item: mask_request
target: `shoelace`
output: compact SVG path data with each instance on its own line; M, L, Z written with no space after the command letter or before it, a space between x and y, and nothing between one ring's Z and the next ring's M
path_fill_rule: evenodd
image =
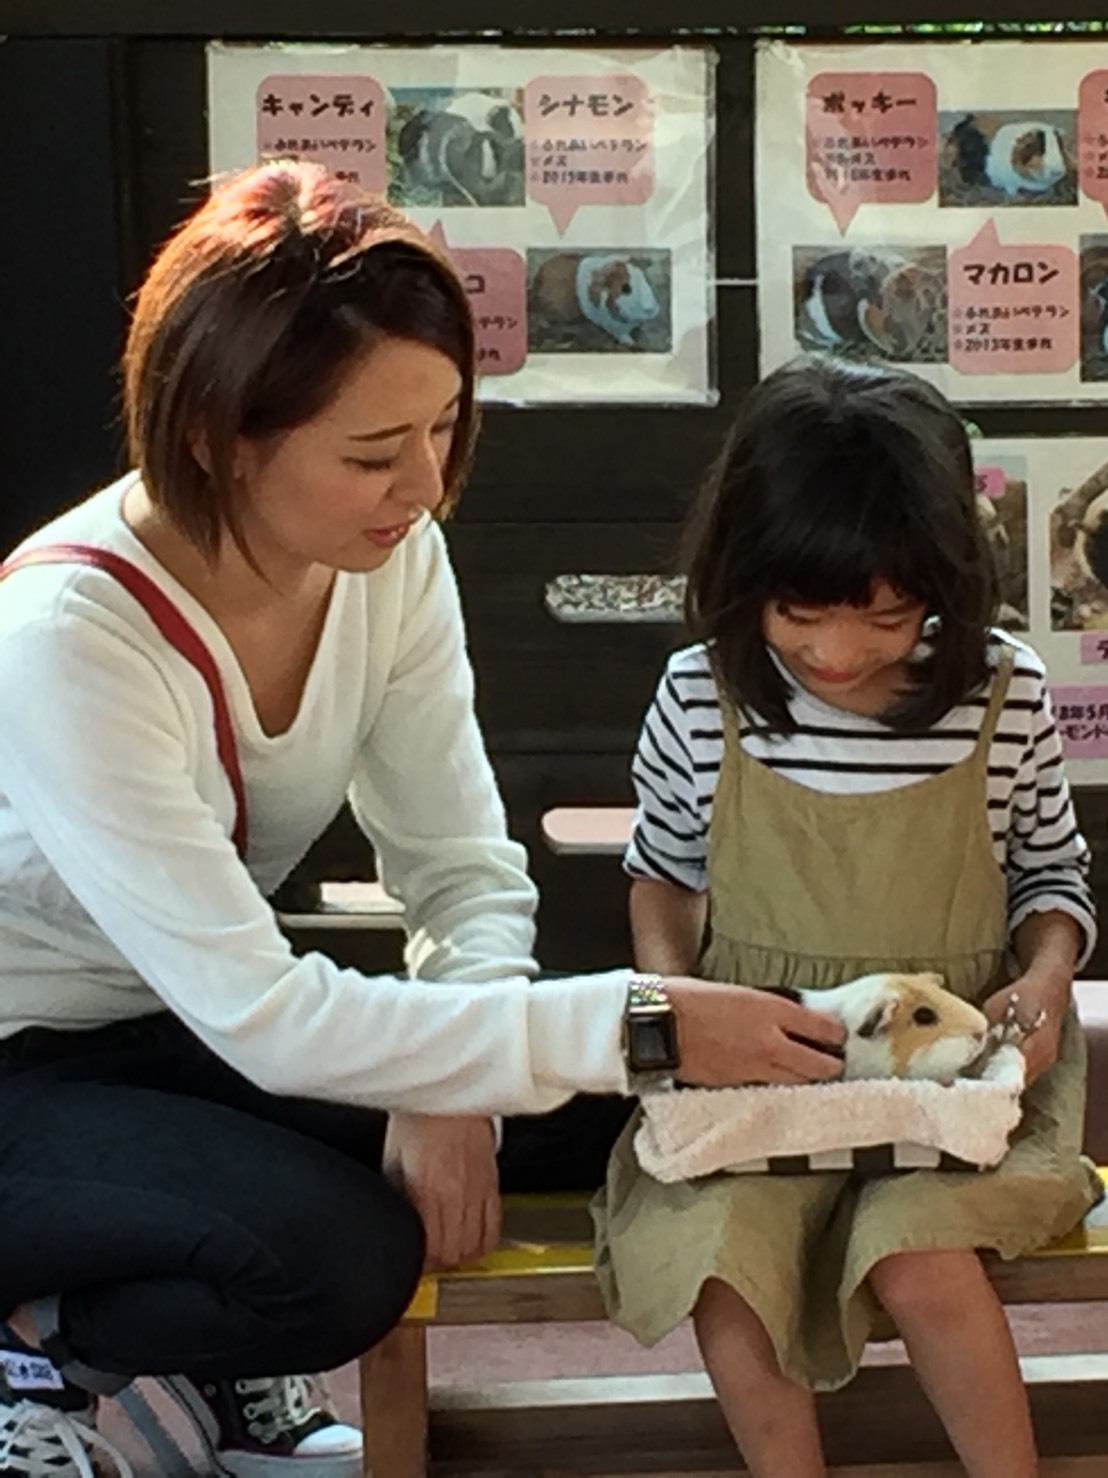
M0 1413L0 1473L23 1474L30 1478L42 1478L43 1473L56 1473L61 1478L71 1466L81 1478L99 1478L90 1460L89 1449L99 1449L113 1464L120 1478L134 1478L133 1470L122 1454L95 1429L70 1413L28 1401L24 1401Z
M314 1401L311 1383L303 1375L272 1378L241 1378L234 1381L235 1394L245 1398L242 1409L250 1434L266 1445L283 1435L295 1432L319 1412L319 1408Z

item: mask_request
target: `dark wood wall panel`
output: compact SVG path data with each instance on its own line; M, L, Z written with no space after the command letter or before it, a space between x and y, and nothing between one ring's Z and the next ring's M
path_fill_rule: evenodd
M0 269L3 358L0 385L0 443L3 449L3 497L0 501L0 550L5 551L58 508L77 499L90 485L109 476L118 464L114 370L122 332L113 151L115 141L111 97L111 44L104 41L6 39L0 45L0 136L3 140L3 163L0 167Z
M673 524L515 524L454 526L449 536L466 612L471 654L477 676L481 719L492 753L583 751L629 753L665 657L682 638L681 625L655 622L561 622L543 604L547 580L564 573L631 573L665 571L672 567L677 534Z

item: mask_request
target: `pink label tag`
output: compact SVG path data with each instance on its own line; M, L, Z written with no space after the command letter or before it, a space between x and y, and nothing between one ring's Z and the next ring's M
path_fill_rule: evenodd
M382 87L373 77L278 74L263 79L256 92L257 155L259 159L297 158L320 163L340 176L376 193L384 193L387 174L387 154L385 145L386 111Z
M1087 631L1080 634L1080 660L1083 665L1090 665L1108 662L1108 631Z
M1058 730L1062 741L1063 752L1066 758L1108 758L1108 686L1053 686L1050 691Z
M1076 253L1067 246L1052 244L1006 246L999 241L994 220L989 220L967 246L950 251L949 264L950 365L962 374L1061 373L1073 366L1079 354L1078 267Z
M654 189L653 100L645 83L634 75L612 74L596 76L539 76L527 83L524 111L527 144L527 186L530 197L547 205L559 234L563 234L581 205L643 204Z
M523 368L527 355L526 263L520 253L508 248L449 248L451 257L461 277L470 301L476 324L478 370L483 375L509 375Z
M845 233L860 204L869 202L900 203L927 201L937 189L937 94L933 78L918 72L819 73L808 85L806 116L807 185L812 197L827 204L841 233Z
M1082 191L1093 200L1098 200L1108 211L1108 70L1101 69L1088 73L1082 80L1079 93L1078 131L1079 179Z
M984 465L975 467L975 489L977 493L992 499L998 499L1004 496L1006 488L1006 474L1004 468L996 465Z

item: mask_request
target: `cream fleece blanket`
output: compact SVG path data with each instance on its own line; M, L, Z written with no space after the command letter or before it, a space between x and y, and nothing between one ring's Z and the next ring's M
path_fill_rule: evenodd
M1007 1150L1009 1137L1020 1120L1025 1061L1017 1046L999 1046L978 1078L960 1079L950 1086L931 1081L869 1080L803 1085L754 1085L730 1089L689 1089L643 1095L643 1119L633 1142L641 1167L661 1182L674 1182L718 1172L745 1173L767 1170L769 1160L783 1156L810 1156L812 1170L850 1169L852 1149L894 1145L898 1169L934 1165L940 1151L984 1169L1000 1162Z

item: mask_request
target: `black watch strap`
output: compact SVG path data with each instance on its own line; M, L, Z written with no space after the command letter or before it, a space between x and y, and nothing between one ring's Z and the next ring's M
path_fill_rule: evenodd
M624 1024L624 1054L633 1088L670 1086L680 1061L675 1012L661 978L655 975L635 975L629 982Z

